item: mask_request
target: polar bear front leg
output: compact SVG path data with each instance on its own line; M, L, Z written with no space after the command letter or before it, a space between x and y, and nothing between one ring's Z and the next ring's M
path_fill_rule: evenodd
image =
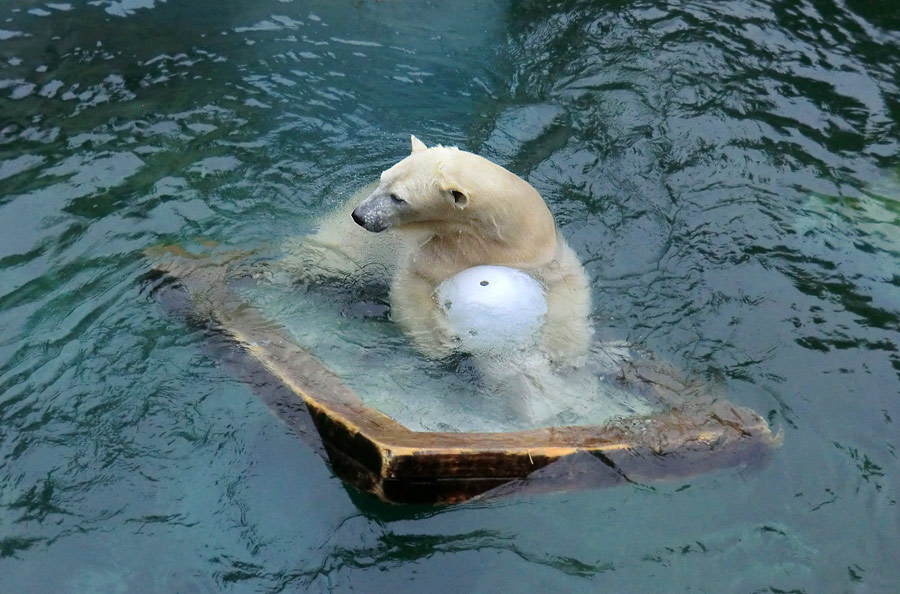
M288 239L282 243L283 256L277 261L278 269L286 272L295 280L314 280L339 279L358 276L366 269L383 271L378 278L385 281L391 278L397 262L404 260L410 241L391 231L375 234L361 227L352 219L351 212L378 184L370 184L357 192L345 203L317 220L315 233Z
M431 358L440 359L450 355L454 350L454 335L434 296L434 287L431 282L408 270L399 270L393 280L390 292L391 318L398 323L414 344L422 353Z
M560 240L557 257L555 261L543 271L543 281L547 288L546 295L548 311L545 317L543 327L542 345L549 356L557 364L580 365L592 344L593 329L590 321L591 301L590 289L587 277L575 253L564 241Z

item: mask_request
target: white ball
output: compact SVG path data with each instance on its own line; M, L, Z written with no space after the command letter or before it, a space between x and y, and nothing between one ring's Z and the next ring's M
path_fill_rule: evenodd
M462 349L473 354L511 350L533 341L547 311L547 306L542 285L535 279L523 271L503 266L482 265L467 269L441 283L436 290L436 295L454 333L460 338Z

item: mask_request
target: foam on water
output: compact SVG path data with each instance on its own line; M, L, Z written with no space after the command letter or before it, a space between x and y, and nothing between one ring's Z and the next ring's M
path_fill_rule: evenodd
M597 425L619 416L649 414L655 408L640 395L617 386L614 377L633 355L625 343L598 343L584 368L559 370L551 367L546 358L531 350L516 350L468 356L462 354L447 361L431 361L415 351L396 325L387 318L387 304L372 299L365 291L350 291L338 281L336 289L306 288L282 284L263 284L244 289L245 299L257 306L265 316L288 329L300 344L345 380L367 404L416 431L509 431L568 424Z
M838 1L420 2L97 0L74 2L3 0L0 4L0 491L0 588L5 592L373 592L823 592L894 592L899 581L897 426L900 415L900 300L897 166L900 148L900 13L893 2ZM441 509L382 507L342 484L315 450L281 425L248 385L205 349L210 335L166 314L145 284L147 249L158 245L254 252L309 232L316 217L331 211L409 151L408 135L485 154L528 180L541 192L591 280L594 325L606 345L591 360L615 356L610 341L638 345L766 418L785 440L759 472L734 469L662 483L629 482L601 491L512 498ZM473 428L505 426L511 415L486 385L496 371L465 356L440 363L421 358L388 317L387 289L346 280L337 286L263 287L249 295L377 405L429 428L446 429L443 417L470 408Z

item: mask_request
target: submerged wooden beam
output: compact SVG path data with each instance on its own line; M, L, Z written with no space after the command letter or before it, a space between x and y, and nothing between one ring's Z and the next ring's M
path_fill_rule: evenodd
M241 347L241 351L306 405L334 471L349 483L386 501L402 503L456 503L491 492L561 490L682 477L726 467L759 464L779 439L772 434L765 420L753 411L722 400L711 401L679 393L679 382L652 368L623 369L623 376L634 382L642 382L668 402L672 409L652 416L617 419L601 426L565 426L514 432L483 433L415 432L366 404L338 376L294 342L283 329L261 316L257 309L235 297L229 290L224 266L181 259L179 263L160 265L156 268L173 278L190 294L193 311Z

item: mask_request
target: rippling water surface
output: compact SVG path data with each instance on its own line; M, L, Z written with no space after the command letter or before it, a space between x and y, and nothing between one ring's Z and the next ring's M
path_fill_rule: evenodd
M6 0L0 7L0 586L3 592L555 592L893 592L900 581L898 426L900 419L900 128L900 9L885 1L486 3L99 0L48 3ZM206 334L168 316L141 282L149 267L143 251L158 244L263 249L311 228L311 222L405 154L411 131L429 143L454 144L486 155L524 176L543 193L592 278L596 322L604 334L652 350L742 405L758 410L784 435L784 444L762 471L731 470L680 481L441 508L389 508L347 489L322 460L204 348ZM355 324L387 324L386 318L334 307L349 341Z

